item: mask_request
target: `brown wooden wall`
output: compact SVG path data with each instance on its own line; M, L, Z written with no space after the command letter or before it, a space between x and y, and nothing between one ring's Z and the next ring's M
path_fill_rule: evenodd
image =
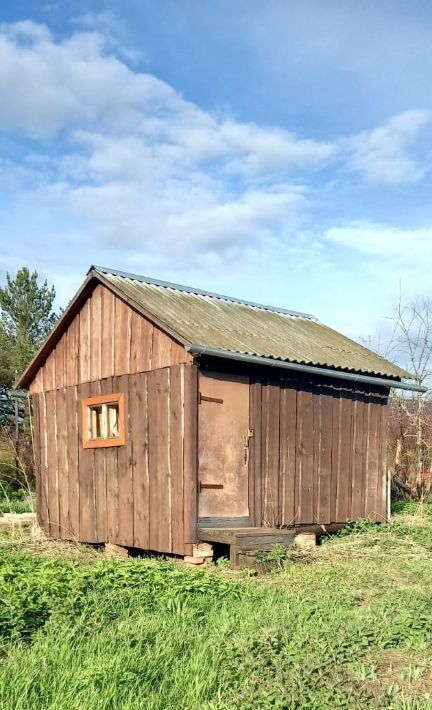
M256 434L251 441L250 495L251 517L254 525L330 524L367 516L379 521L386 519L386 391L378 388L351 388L339 380L317 383L263 378L251 385L250 424Z
M103 285L99 284L85 302L39 370L30 386L31 393L53 390L125 374L142 372L178 364L192 362L192 357L182 346L119 298Z
M73 539L91 543L104 542L170 553L189 554L196 535L196 433L197 411L197 367L178 365L144 373L104 378L97 382L85 383L33 395L34 426L37 476L37 505L39 521L46 532L56 538ZM124 392L127 422L126 445L118 447L83 449L81 404L82 398L117 392Z

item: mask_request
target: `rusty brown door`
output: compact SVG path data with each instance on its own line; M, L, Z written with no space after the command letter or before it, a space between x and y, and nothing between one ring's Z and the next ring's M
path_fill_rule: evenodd
M224 518L235 519L242 519L241 524L246 524L249 517L248 484L249 442L251 434L249 430L249 377L208 372L200 372L199 383L199 501L198 505L200 522L206 520L211 525L213 520Z

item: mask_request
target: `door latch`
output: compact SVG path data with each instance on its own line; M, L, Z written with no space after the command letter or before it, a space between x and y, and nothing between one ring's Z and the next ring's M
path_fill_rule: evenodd
M244 436L244 463L246 466L249 462L249 453L250 439L253 438L254 434L254 430L249 428L247 432Z
M254 430L252 429L248 429L247 433L244 436L244 443L245 447L249 447L250 441L250 439L254 437Z

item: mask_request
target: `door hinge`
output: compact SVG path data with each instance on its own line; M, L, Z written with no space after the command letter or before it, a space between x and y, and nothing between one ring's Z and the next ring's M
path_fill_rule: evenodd
M200 481L198 481L198 492L200 493L202 489L223 489L224 485L223 484L211 483L204 483Z
M198 398L198 402L200 405L203 401L216 403L223 404L223 399L206 396L199 393Z

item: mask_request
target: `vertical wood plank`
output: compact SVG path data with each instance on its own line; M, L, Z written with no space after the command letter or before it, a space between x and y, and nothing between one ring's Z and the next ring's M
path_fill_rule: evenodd
M135 373L142 372L146 369L145 364L146 357L142 346L142 317L135 311L131 311L131 352L130 369L131 373Z
M142 356L143 358L143 370L146 371L153 369L153 333L154 327L148 320L143 317L141 325Z
M43 388L45 392L52 391L55 387L55 351L53 350L48 356L43 366Z
M127 374L130 370L131 325L131 308L118 297L115 301L115 350L114 354L115 372L116 375L122 375Z
M379 512L378 497L379 465L379 437L380 409L380 405L376 403L375 399L372 395L371 399L369 421L369 437L368 460L368 494L369 516L375 520L380 520Z
M337 506L337 522L343 522L351 517L351 491L352 469L353 429L353 399L352 392L345 389L341 391L341 408L340 433L340 469Z
M119 497L118 474L117 463L118 447L110 447L106 452L107 507L107 541L118 545L119 537Z
M314 463L313 446L313 396L310 387L303 384L298 393L298 414L297 437L297 454L296 465L297 479L296 486L297 492L296 503L298 522L302 524L314 523L313 496L313 480L314 476L313 467Z
M151 549L162 551L170 551L170 526L169 507L171 496L169 458L168 404L169 398L169 372L166 368L153 371L149 376L149 466L150 488L150 545Z
M171 364L171 339L157 327L154 325L153 332L153 340L152 363L152 369L157 369L166 367Z
M101 378L108 378L114 376L114 362L115 340L115 298L111 292L105 288L102 292L102 302L101 306L102 310L101 348Z
M69 511L69 483L68 468L67 445L67 429L68 425L66 405L66 390L63 388L56 391L56 412L57 434L57 456L58 478L59 502L59 537L63 539L70 539Z
M281 524L289 526L293 525L296 521L295 510L295 486L296 464L296 436L297 414L297 390L294 383L290 384L281 389L280 441L280 476L281 506Z
M373 510L374 494L372 496L372 506L371 503L370 484L369 477L370 455L369 451L370 435L370 411L371 407L370 394L369 390L366 390L364 397L363 446L363 476L365 483L365 489L364 493L365 497L365 505L364 514L367 518Z
M331 522L338 522L338 504L341 470L340 466L341 448L340 432L341 426L341 394L339 385L334 385L332 396L332 440L331 444L332 450L331 483L331 499L330 504Z
M36 497L36 511L38 523L42 528L44 522L42 493L42 485L41 460L42 449L41 433L41 394L36 393L31 395L31 418L33 441L33 456L35 477Z
M149 549L149 472L148 449L148 415L147 392L147 377L144 373L131 376L130 397L130 411L133 433L132 446L134 518L134 546L143 549Z
M30 384L29 389L30 394L37 393L39 393L43 391L43 367L41 367L37 372L33 380Z
M149 548L156 551L159 546L158 525L158 521L160 513L158 507L158 489L159 485L158 476L157 444L158 432L158 398L157 377L153 371L148 376L148 427L149 447L148 451L149 473Z
M65 340L64 335L58 342L53 352L55 361L55 386L57 389L65 387Z
M183 554L184 547L183 542L183 495L184 491L183 470L183 443L184 431L183 408L183 384L182 369L180 365L170 368L170 403L169 407L170 419L169 429L170 433L170 458L171 480L171 511L172 533L172 553Z
M249 414L250 428L254 433L254 437L250 440L249 479L249 506L251 525L260 527L262 523L262 499L261 454L262 432L262 404L261 400L262 392L262 387L260 382L256 381L250 384L250 395Z
M106 456L108 448L101 447L94 449L94 466L93 473L94 501L96 520L95 528L96 530L96 537L98 542L107 542L107 505L106 482ZM106 393L102 391L102 381L100 380L91 384L91 396L98 396Z
M47 441L48 490L48 510L50 535L55 538L59 538L60 528L59 493L57 450L58 441L57 434L56 401L56 391L46 392L46 419Z
M377 517L379 521L383 522L388 518L387 503L387 445L388 409L385 396L383 397L382 402L379 406L380 411L379 418L379 464L378 481L377 504Z
M172 552L173 546L173 511L172 488L171 448L172 444L171 439L172 432L171 427L171 414L170 410L171 400L171 368L167 367L162 371L166 377L166 386L165 395L163 399L165 410L165 423L167 434L166 448L164 452L166 459L166 472L163 479L164 483L160 490L165 491L162 495L160 506L164 511L164 516L165 524L164 528L166 532L163 544L169 552ZM165 385L165 376L163 380Z
M41 498L40 481L40 458L41 452L40 431L39 394L35 393L30 396L30 420L31 424L33 463L35 480L36 506L36 513L39 521L39 512L41 507L40 496Z
M42 391L39 401L39 437L41 449L40 452L40 501L41 505L39 521L46 534L50 534L49 498L48 452L47 410L46 401L46 393Z
M315 508L316 522L323 525L331 523L331 482L332 460L332 435L333 413L332 397L328 394L326 389L321 388L320 392L314 395L314 444L316 507Z
M102 294L104 287L100 285L95 288L90 298L91 320L90 330L91 334L90 357L90 372L91 380L95 381L101 379L102 363Z
M79 316L76 316L69 325L65 336L67 343L66 374L66 386L73 386L79 384L79 366L80 362L79 353L80 348L79 337Z
M77 386L67 387L66 394L67 428L67 459L68 481L69 505L69 526L71 538L80 539L79 520L79 512L80 508L79 497L80 493L79 488L79 447L83 445L79 437L78 423L78 419L81 415L80 405L77 394Z
M126 440L126 445L117 447L117 470L118 494L118 540L117 544L132 547L134 538L133 529L134 512L133 489L132 452L131 446L132 442L132 425L129 406L129 375L124 375L113 378L113 392L123 392L125 396Z
M83 438L82 423L82 417L78 415L79 447L79 461L78 465L79 475L79 518L80 540L86 542L92 543L97 542L95 501L94 478L94 449L84 449L82 445ZM89 382L79 385L77 392L78 396L78 407L81 414L81 405L82 399L91 396L91 387Z
M184 534L185 554L191 551L191 545L197 541L197 477L198 433L197 429L198 417L198 368L194 365L183 367L184 379L184 443L183 447L184 455L184 497L183 501L184 519Z
M171 342L170 365L183 364L191 364L193 361L193 357L187 352L183 346L172 339Z
M80 367L79 374L80 383L85 383L90 381L90 349L91 345L90 340L90 325L91 319L90 306L90 302L88 299L83 305L79 314L79 363Z
M267 516L268 506L268 494L269 490L268 483L268 434L269 404L268 379L263 377L261 392L261 420L262 424L261 433L261 460L260 465L261 469L262 489L262 517L261 526L268 526Z
M264 525L271 527L276 527L279 523L279 427L280 399L280 388L277 382L271 381L266 387L266 411L265 466L264 470L265 490Z
M364 488L365 484L363 459L364 455L364 416L365 408L364 399L360 391L356 391L354 395L353 408L353 458L352 463L351 510L350 517L354 519L365 516L365 501Z

